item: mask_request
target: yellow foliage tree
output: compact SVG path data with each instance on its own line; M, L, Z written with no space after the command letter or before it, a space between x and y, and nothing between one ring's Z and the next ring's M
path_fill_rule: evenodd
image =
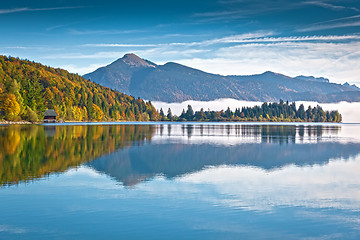
M97 121L102 121L104 113L103 115L103 113L99 106L98 106L95 104L93 104L94 114L94 119Z
M72 110L75 121L81 121L83 120L83 116L82 109L80 107L76 106L75 106L71 108Z
M116 120L118 121L122 119L121 115L118 110L117 112L116 110Z
M15 120L15 118L19 115L20 111L20 106L16 99L15 95L13 94L5 94L1 97L0 102L0 108L3 112L4 110L5 119L10 120Z
M82 109L83 116L83 120L87 120L88 116L88 112L86 107L84 106Z
M7 139L7 141L4 141L4 148L6 153L9 154L14 154L19 145L21 139L20 136L20 131L17 129L12 129L10 128L8 133L6 137Z
M54 96L54 95L49 88L46 88L45 93L45 98L48 102L49 101L53 100Z

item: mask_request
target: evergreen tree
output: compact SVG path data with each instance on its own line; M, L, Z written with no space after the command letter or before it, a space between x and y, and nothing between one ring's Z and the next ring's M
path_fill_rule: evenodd
M302 103L299 107L297 115L298 118L305 120L305 109L303 104Z
M186 113L184 109L183 108L181 115L179 117L180 122L182 120L186 120Z
M264 103L260 106L248 107L236 108L234 114L228 106L226 111L209 111L204 112L204 110L196 111L194 115L188 114L193 111L189 104L187 111L183 110L182 113L177 120L182 121L256 121L301 121L334 122L341 122L341 115L336 111L325 111L319 106L312 108L310 105L306 111L304 106L302 103L297 110L295 102L289 104L288 100L285 104L282 100L280 103Z
M159 114L150 102L146 103L140 99L135 99L132 97L118 92L89 81L76 74L72 74L62 69L56 69L25 60L21 60L17 58L7 57L0 55L0 94L13 94L15 98L11 97L7 101L13 109L17 109L17 103L20 108L20 113L16 114L17 110L9 117L17 115L16 118L21 118L24 120L29 120L31 115L31 119L35 119L32 115L37 114L36 119L41 120L43 112L48 108L56 111L60 119L71 120L136 120L142 120L146 119L155 120L159 119ZM4 109L4 105L0 103L0 109ZM129 118L125 117L125 109L127 109L127 114Z
M194 116L194 112L192 106L190 105L188 105L185 117L188 121L191 121L192 120Z
M173 116L170 108L168 108L167 117L168 120L171 121L173 120Z
M230 110L229 106L226 111L224 113L224 117L230 119L231 119L231 118L233 114L234 113Z
M160 114L161 121L164 121L165 120L165 116L162 108L161 107L160 111L159 115Z

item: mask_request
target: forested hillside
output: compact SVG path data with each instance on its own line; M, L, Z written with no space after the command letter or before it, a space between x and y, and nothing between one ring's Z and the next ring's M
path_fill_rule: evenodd
M0 119L12 121L26 120L29 121L38 121L43 118L43 114L46 109L54 109L57 113L59 118L64 120L87 121L122 120L138 121L159 120L159 114L150 102L145 102L141 99L136 99L132 97L102 86L85 79L78 75L70 73L62 69L49 67L42 64L0 55Z

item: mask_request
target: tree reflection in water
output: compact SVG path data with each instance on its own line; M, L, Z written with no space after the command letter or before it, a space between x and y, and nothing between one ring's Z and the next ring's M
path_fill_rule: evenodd
M171 178L201 170L209 166L230 165L249 165L269 170L291 164L300 165L327 164L331 158L348 158L360 153L360 144L323 141L324 136L337 136L341 130L341 126L319 126L271 125L214 125L208 124L190 125L132 125L121 124L117 125L62 125L0 126L0 185L7 185L40 178L54 172L62 172L70 168L86 163L96 170L113 177L125 185L132 185L160 174L166 177Z
M42 177L54 172L61 172L66 170L71 167L77 166L85 162L88 162L106 154L112 153L118 149L134 145L138 145L145 141L150 141L155 129L152 125L143 125L139 126L129 125L83 125L51 126L41 125L17 126L0 126L0 184L11 184Z

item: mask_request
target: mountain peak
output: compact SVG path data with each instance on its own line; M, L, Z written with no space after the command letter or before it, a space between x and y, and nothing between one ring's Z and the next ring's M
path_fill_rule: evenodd
M267 71L263 73L258 75L253 75L255 76L259 76L265 79L269 80L273 80L275 78L285 78L290 79L290 77L282 74L280 73L278 73L270 71Z
M163 65L157 65L139 57L134 54L126 54L115 62L103 68L100 68L92 73L85 75L90 78L95 82L120 91L133 96L140 96L148 100L168 102L180 102L188 100L200 100L205 101L223 98L231 98L250 101L265 101L269 102L281 99L292 101L302 100L322 102L339 101L358 101L360 98L360 91L356 92L351 87L327 83L319 84L313 81L303 81L278 73L269 71L259 74L243 76L224 76L207 73L200 70L172 62L169 62ZM346 92L351 92L350 95Z
M278 73L270 71L267 71L259 75L273 76L285 76L285 75Z
M360 90L359 86L358 88L355 84L350 85L348 82L346 82L342 85L344 86L353 89L351 90L355 90L359 91Z
M130 65L136 67L155 67L156 65L148 61L143 59L132 53L127 53L120 59L118 60L120 60L128 65Z
M271 71L267 71L262 74L264 74L275 75L276 73Z
M124 59L137 60L142 60L140 57L135 54L131 53L129 53L125 54L122 58L124 61Z

